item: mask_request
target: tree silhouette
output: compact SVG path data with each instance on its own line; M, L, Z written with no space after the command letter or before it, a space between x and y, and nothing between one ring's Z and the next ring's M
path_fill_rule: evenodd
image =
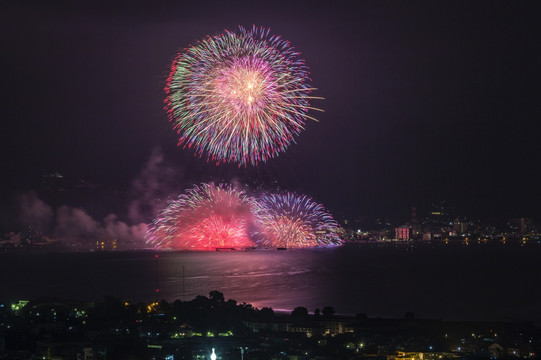
M209 293L209 297L212 302L217 303L224 303L225 300L224 297L223 293L222 293L218 291L214 290Z
M308 316L308 312L307 308L300 306L298 307L297 307L293 310L291 315L294 317L299 318L304 318Z
M325 306L322 311L323 316L327 317L331 316L335 314L335 310L334 307L330 306Z

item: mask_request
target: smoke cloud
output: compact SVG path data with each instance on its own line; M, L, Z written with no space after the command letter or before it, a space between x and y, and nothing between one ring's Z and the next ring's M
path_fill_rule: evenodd
M133 180L130 193L132 200L129 206L128 217L134 223L148 220L153 218L159 210L165 207L172 194L178 194L179 180L183 176L181 169L166 162L161 148L154 148L149 159L137 177Z
M16 200L17 201L20 215L19 219L21 223L32 226L38 226L44 229L47 229L53 219L54 213L52 207L48 205L36 196L38 195L34 192L30 192L18 196Z
M82 238L86 239L97 236L97 229L99 225L97 221L96 221L82 209L72 208L68 206L61 206L57 211L57 218L55 232L56 236L66 239L75 238L73 239Z
M116 214L110 214L104 218L101 222L95 220L82 209L74 208L67 206L62 206L57 211L57 215L55 231L55 237L69 244L74 243L79 243L92 245L96 241L107 241L115 239L125 245L129 244L139 246L143 244L147 226L144 222L136 225L129 225L122 221L118 220Z
M19 211L19 221L22 225L38 227L43 231L53 235L54 239L70 245L94 246L97 241L110 241L116 239L118 243L128 247L139 247L144 246L147 229L147 222L153 219L158 211L167 205L167 199L173 194L178 194L178 180L182 174L181 169L166 162L162 150L156 147L152 152L148 160L136 178L132 181L129 193L130 197L127 206L129 222L121 221L117 214L111 213L101 219L95 219L85 209L66 205L59 206L55 209L41 199L33 190L16 197L16 205Z

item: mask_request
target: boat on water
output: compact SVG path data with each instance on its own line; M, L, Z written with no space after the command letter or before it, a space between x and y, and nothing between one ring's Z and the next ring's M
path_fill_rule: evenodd
M219 251L236 251L237 249L233 247L218 247L214 250Z

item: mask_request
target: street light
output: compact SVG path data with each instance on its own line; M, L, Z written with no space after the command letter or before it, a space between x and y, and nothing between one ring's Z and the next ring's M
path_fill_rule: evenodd
M241 360L245 359L244 358L244 354L245 350L249 349L247 348L249 347L239 347L241 355Z

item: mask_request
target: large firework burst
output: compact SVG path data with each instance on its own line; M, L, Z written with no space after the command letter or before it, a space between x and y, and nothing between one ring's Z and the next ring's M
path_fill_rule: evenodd
M222 247L237 248L250 247L254 245L249 236L249 231L252 221L253 200L242 191L226 185L201 184L190 189L169 204L154 221L147 234L147 243L159 248L205 250L211 250Z
M262 196L258 201L259 207L257 215L261 229L259 243L265 247L274 247L297 248L320 246L338 245L342 243L338 233L338 224L321 204L304 195L298 195L290 193L284 194L271 194Z
M307 114L309 109L320 110L310 107L311 91L315 89L309 85L309 72L304 62L289 44L278 36L270 35L268 29L254 27L249 31L240 26L237 32L226 31L222 34L205 39L179 53L174 61L165 89L167 96L165 102L169 117L179 135L179 145L193 147L200 156L206 153L207 159L218 162L237 162L239 166L249 164L255 165L275 156L286 149L303 128L306 118L314 119Z

